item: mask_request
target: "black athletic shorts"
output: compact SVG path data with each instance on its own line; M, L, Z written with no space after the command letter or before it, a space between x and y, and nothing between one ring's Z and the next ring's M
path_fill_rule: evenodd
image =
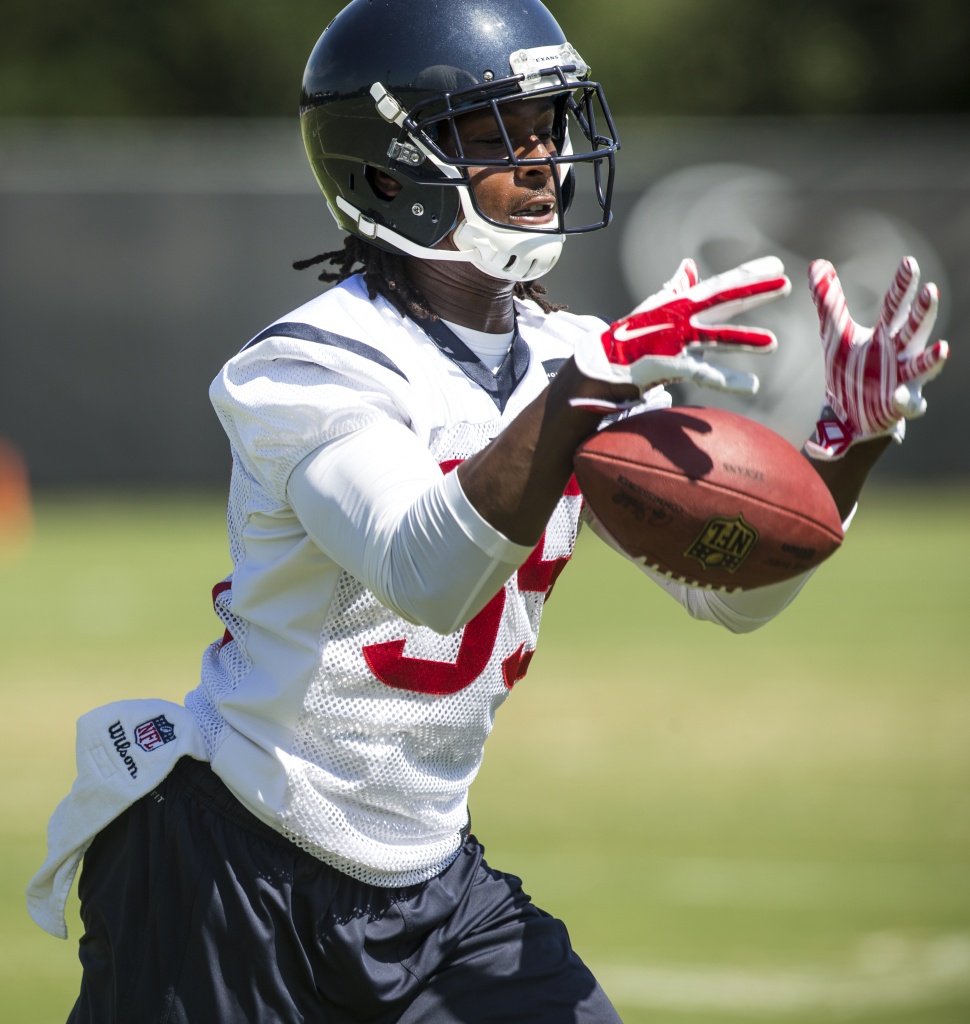
M487 867L480 844L470 836L454 862L431 882L391 890L363 884L311 857L250 814L204 763L183 758L167 780L99 834L85 856L79 886L84 934L80 940L81 992L68 1024L420 1024L520 1022L526 1024L614 1024L620 1019L592 975L572 949L564 924L531 904L518 879Z

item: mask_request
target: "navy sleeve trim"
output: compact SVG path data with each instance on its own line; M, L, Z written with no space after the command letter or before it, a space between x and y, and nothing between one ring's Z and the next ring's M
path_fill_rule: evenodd
M382 352L357 340L338 335L306 323L292 322L274 324L258 334L243 347L247 349L267 338L274 337L283 337L326 345L350 352L377 364L407 380L406 375Z

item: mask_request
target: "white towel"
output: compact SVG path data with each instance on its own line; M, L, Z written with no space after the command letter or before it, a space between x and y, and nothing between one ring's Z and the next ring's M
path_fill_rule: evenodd
M192 714L185 707L159 699L118 701L92 710L78 720L76 745L77 777L70 792L55 809L48 826L48 857L27 888L27 910L38 925L56 937L67 938L65 907L81 858L98 832L139 799L159 785L183 755L207 761L205 743Z

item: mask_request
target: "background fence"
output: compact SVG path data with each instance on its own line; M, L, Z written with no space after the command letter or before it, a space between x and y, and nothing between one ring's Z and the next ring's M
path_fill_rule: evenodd
M207 400L207 385L225 360L263 327L319 290L313 272L292 271L291 261L340 245L341 238L309 173L296 120L160 120L9 120L0 124L0 433L22 449L35 485L124 483L163 484L221 481L228 472L228 449ZM550 293L576 310L616 318L665 281L683 255L694 255L706 275L769 252L782 256L795 285L792 298L751 315L780 334L778 354L753 364L763 379L760 397L734 406L799 442L810 428L822 393L815 316L805 283L808 260L825 255L839 267L855 318L870 321L901 254L912 253L943 294L938 333L952 342L951 367L928 390L931 414L911 427L908 441L876 470L895 478L964 477L970 472L970 453L961 438L960 397L969 381L961 328L970 318L970 121L949 117L934 119L623 119L616 221L607 231L569 240L561 263L547 280ZM700 404L719 403L714 393L692 391L678 397Z

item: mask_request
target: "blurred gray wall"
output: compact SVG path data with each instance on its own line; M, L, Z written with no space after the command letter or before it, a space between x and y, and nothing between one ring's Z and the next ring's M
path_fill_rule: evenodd
M228 448L208 403L206 387L223 362L266 325L318 291L314 271L293 272L291 261L339 246L341 239L311 178L296 122L0 122L0 433L23 449L35 485L222 482L229 471ZM840 271L855 319L870 323L900 256L911 252L944 295L937 333L952 342L951 367L927 389L931 409L876 472L899 479L966 477L970 467L958 397L970 380L961 328L970 318L970 133L967 121L667 121L623 123L615 224L606 231L570 240L560 264L546 281L550 294L575 310L615 318L662 284L686 254L696 257L705 276L768 252L782 256L795 286L792 298L748 316L779 333L779 352L751 363L763 380L757 400L721 401L713 392L680 392L679 399L697 404L724 404L764 421L798 444L811 427L822 389L814 310L805 287L807 263L816 256L829 257Z

